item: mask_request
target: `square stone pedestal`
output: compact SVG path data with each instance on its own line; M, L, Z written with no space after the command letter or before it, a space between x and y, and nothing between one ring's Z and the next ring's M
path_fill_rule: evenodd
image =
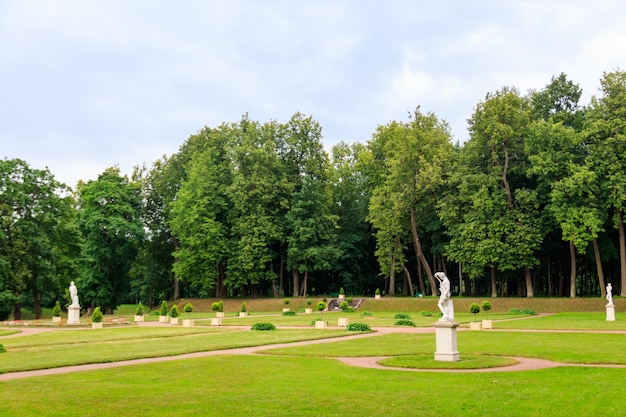
M457 335L456 333L459 323L451 322L440 322L435 322L434 326L436 330L436 351L434 355L434 360L438 361L455 362L460 360L460 354L457 348Z
M612 304L607 304L606 307L606 321L615 321L615 306Z
M68 306L68 319L66 324L69 325L80 325L80 307L74 307L70 306L69 308Z

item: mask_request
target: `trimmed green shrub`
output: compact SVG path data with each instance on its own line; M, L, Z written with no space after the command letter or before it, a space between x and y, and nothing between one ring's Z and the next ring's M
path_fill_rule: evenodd
M353 302L353 298L351 297L347 297L346 300L349 304Z
M399 318L400 320L404 319L408 320L411 319L410 315L405 313L397 313L396 315L395 313L394 319L398 320Z
M138 316L142 316L144 315L144 311L142 302L139 302L136 308L135 315Z
M306 303L309 307L310 306L312 305L312 301L311 299L307 299Z
M164 299L161 304L160 313L161 316L167 316L168 314L168 305L166 301Z
M219 312L223 312L223 301L221 300L213 303L212 303L211 307L212 311Z
M402 319L404 320L399 320L394 323L395 326L403 326L416 327L415 323L413 321L406 319Z
M371 331L371 329L369 325L364 323L353 323L348 325L347 330L348 331L360 331L362 332Z
M480 306L476 303L472 303L469 308L470 313L474 314L475 320L476 318L476 314L480 312Z
M375 295L380 295L381 293L379 288L378 287L375 291Z
M59 300L58 302L57 300L52 310L52 315L55 317L60 317L61 315L61 308Z
M321 311L325 310L327 306L326 302L322 301L321 301L317 303L317 310L321 312Z
M92 322L97 323L102 322L103 318L103 315L100 307L95 307L91 317Z
M520 311L521 314L530 315L534 315L537 313L533 310L529 309L524 309Z
M178 308L176 304L173 304L171 309L170 310L170 317L175 318L176 318L180 315L179 314Z
M1 344L0 345L0 353L6 352L6 351L5 347Z
M247 307L246 302L242 302L240 311L243 312L247 312Z
M285 305L289 305L290 301L289 299L284 299L284 303Z
M160 310L151 310L150 312L150 316L157 316L161 315L160 312Z
M368 311L365 311L361 313L361 316L371 316L369 317L373 316L373 313L372 313Z
M345 310L343 311L346 313L353 313L356 311L351 307L349 307Z
M419 314L420 316L427 317L432 317L433 315L433 313L429 311L420 311Z
M286 311L281 313L283 314L281 315L286 316L295 316L298 314L294 311Z
M339 306L339 308L343 311L345 311L350 307L348 302L346 301L342 301Z
M266 323L263 322L259 323L255 323L251 328L251 330L260 331L268 331L275 330L275 326L271 323Z
M482 302L481 306L482 310L486 312L488 319L488 313L491 309L491 304L490 302L485 300L485 301Z
M343 287L340 287L339 292L340 295L344 295L345 294L344 289Z
M187 314L189 319L189 312L190 314L193 310L193 305L190 303L186 303L184 307L184 310Z
M509 310L509 314L521 314L521 313L520 309L516 308L512 308Z

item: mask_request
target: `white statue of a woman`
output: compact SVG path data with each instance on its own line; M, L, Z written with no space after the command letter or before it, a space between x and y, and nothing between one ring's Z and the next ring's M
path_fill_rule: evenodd
M451 298L450 286L450 282L448 278L444 272L438 272L434 274L440 284L439 288L440 290L440 296L438 306L441 311L443 315L440 321L447 321L454 322L454 311L453 304Z
M608 302L608 304L606 305L612 306L613 304L612 287L611 283L608 283L606 287L606 298Z
M68 307L80 307L79 302L77 290L77 288L72 280L69 289L71 300L71 305Z

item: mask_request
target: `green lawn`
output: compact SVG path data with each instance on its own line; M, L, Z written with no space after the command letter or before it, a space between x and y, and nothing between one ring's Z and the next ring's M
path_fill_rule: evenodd
M397 416L575 416L621 415L626 407L626 398L622 393L626 380L626 369L614 369L567 366L551 369L521 372L451 373L414 372L357 368L340 363L332 358L342 356L393 356L385 362L389 365L423 368L433 366L434 334L395 333L307 346L264 350L268 355L224 355L41 377L32 377L0 382L0 416L106 416L111 415L174 416L343 416L347 414ZM0 339L8 352L0 354L0 372L61 366L74 363L106 362L133 358L175 354L347 335L343 330L314 330L309 323L320 314L285 317L278 315L267 317L258 314L246 319L230 318L224 322L246 325L263 321L305 328L265 332L254 332L233 327L151 327L131 326L98 330L58 330L30 336ZM522 356L543 358L565 363L626 364L626 334L527 331L531 329L598 330L625 330L626 317L618 314L616 322L605 322L603 313L561 313L515 321L495 321L494 327L505 331L458 331L458 342L462 361L450 366L472 368L507 363L505 356ZM393 313L377 312L372 316L350 315L350 322L386 323L395 321ZM434 319L411 313L411 319L424 326L432 326ZM324 313L324 317L331 325L342 313ZM471 315L458 315L457 321L470 321ZM493 320L507 315L489 315Z

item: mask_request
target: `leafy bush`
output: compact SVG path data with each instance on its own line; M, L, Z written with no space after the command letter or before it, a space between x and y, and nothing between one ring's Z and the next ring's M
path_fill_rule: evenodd
M176 304L173 304L171 309L170 310L170 317L175 318L176 318L180 315L179 314L178 308Z
M255 323L251 328L251 330L260 331L266 331L275 330L275 326L271 323L266 323L260 322L262 323Z
M92 322L97 323L102 322L103 318L103 315L100 307L95 307L91 317Z
M57 300L52 310L52 315L55 317L60 317L61 315L61 308L59 300L58 302Z
M290 301L289 299L284 299L284 303L285 305L289 305Z
M1 344L0 345L0 353L6 352L6 351L5 347Z
M311 299L307 299L306 303L309 307L310 306L312 305L312 301Z
M212 311L219 312L223 312L223 301L221 300L213 303L212 303L211 307Z
M283 314L281 315L286 316L295 316L298 314L294 311L286 311L281 313Z
M523 309L521 310L517 308L513 308L509 310L509 314L513 314L530 315L536 315L536 313L534 310L528 309Z
M157 316L161 315L160 312L160 310L151 310L150 313L151 316Z
M352 297L347 297L346 300L348 303L352 303L353 299Z
M139 302L136 308L135 315L138 316L143 316L144 314L143 304L140 302Z
M0 320L4 320L8 319L13 312L14 308L14 304L16 300L16 298L11 292L7 291L2 291L0 294Z
M373 313L372 313L368 311L365 311L361 313L361 316L373 316Z
M241 306L241 310L239 311L243 312L247 312L247 307L246 302L242 302Z
M339 292L340 295L344 295L345 294L344 289L343 287L340 287Z
M482 310L486 312L487 314L487 319L488 317L488 313L491 309L491 304L490 302L485 300L485 301L482 302L481 306Z
M164 299L161 304L160 313L161 316L167 316L168 312L168 305L166 301Z
M379 288L378 287L375 291L375 295L380 295L381 293Z
M351 307L349 307L345 310L343 311L346 313L353 313L356 311Z
M419 314L420 316L427 317L432 317L433 315L433 313L429 311L420 311Z
M398 320L399 318L400 320L404 319L408 320L411 319L410 315L405 313L397 313L396 315L395 313L394 319Z
M371 329L369 325L364 323L353 323L348 325L347 330L348 331L359 331L363 332L370 331Z
M472 303L469 308L470 313L473 313L476 320L476 314L480 312L480 306L476 303Z
M346 301L342 301L339 306L339 307L342 311L346 311L349 307L349 303Z
M317 310L321 312L321 311L325 310L327 306L326 302L322 301L321 301L317 303Z
M415 323L413 321L406 319L402 319L404 320L399 320L394 323L395 326L403 326L416 327Z
M193 305L190 303L186 303L184 307L184 310L188 315L189 318L189 312L190 314L193 310Z

